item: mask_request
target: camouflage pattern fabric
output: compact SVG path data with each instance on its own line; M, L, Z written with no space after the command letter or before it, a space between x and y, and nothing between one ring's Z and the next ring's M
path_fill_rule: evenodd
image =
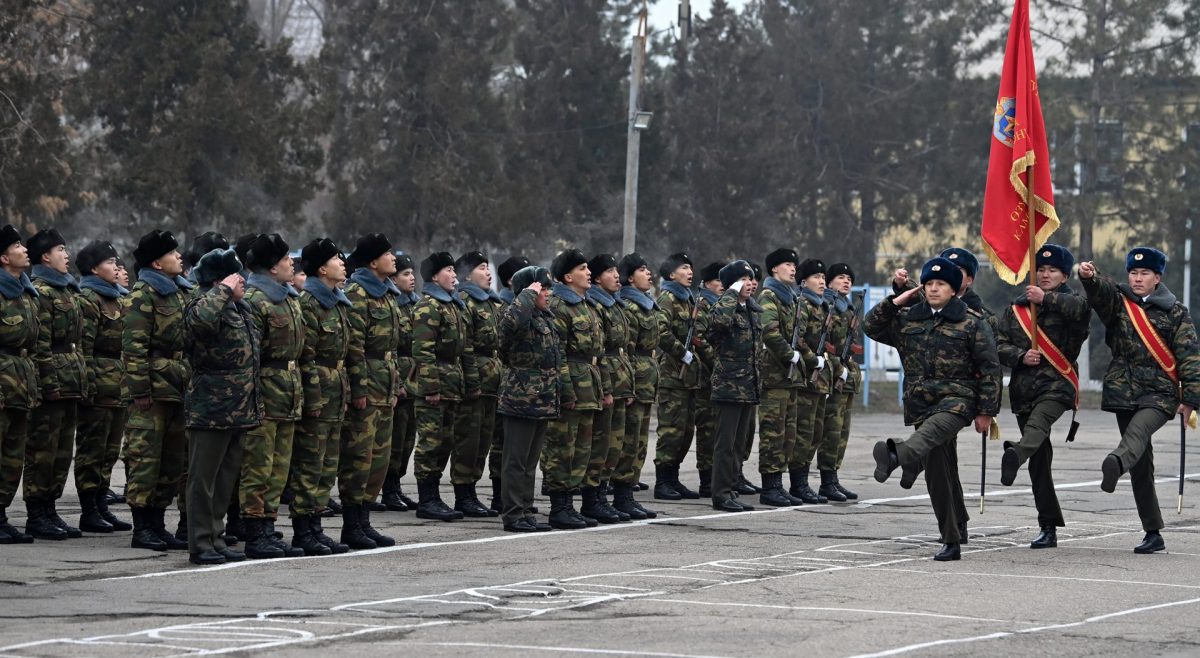
M243 301L233 301L231 290L222 285L214 285L211 289L193 298L188 304L184 314L187 339L187 352L192 371L185 398L185 425L190 428L215 429L249 429L261 424L264 414L263 401L258 388L260 337L254 326L250 307Z
M1012 369L1009 388L1011 405L1015 415L1029 415L1037 403L1048 400L1058 401L1070 408L1074 408L1076 393L1073 385L1045 358L1039 366L1027 366L1022 363L1023 355L1032 347L1029 337L1022 328L1012 307L1008 306L996 321L998 354L1001 364ZM1057 291L1045 293L1043 301L1037 308L1037 323L1039 330L1062 351L1065 357L1074 365L1089 333L1091 310L1087 300L1076 293L1065 283ZM1028 299L1022 294L1013 303L1027 307Z
M475 361L463 358L470 349L470 337L461 301L435 285L426 286L426 294L413 311L413 356L417 369L412 392L417 397L416 408L418 437L413 459L415 479L440 478L455 448L455 421L460 411L460 404L466 396L466 381L477 381L478 375L469 368ZM437 405L431 404L425 398L432 395L441 396Z

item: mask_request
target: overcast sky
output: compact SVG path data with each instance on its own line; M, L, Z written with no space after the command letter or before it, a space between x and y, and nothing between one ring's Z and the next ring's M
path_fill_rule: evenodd
M676 0L659 0L650 8L649 21L653 31L664 30L676 24L680 2ZM691 0L691 9L693 20L701 16L708 17L712 0ZM727 0L730 6L739 11L746 4L746 0Z

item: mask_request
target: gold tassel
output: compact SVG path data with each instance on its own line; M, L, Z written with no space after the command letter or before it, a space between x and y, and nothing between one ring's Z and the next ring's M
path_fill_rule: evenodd
M1001 439L1000 427L996 419L992 418L989 430L989 440L993 441L997 441Z

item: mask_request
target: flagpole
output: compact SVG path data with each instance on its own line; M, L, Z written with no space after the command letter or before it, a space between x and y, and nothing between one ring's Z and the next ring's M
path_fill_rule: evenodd
M1027 187L1025 199L1028 221L1028 264L1029 286L1036 286L1036 257L1037 247L1035 243L1036 233L1036 212L1034 208L1034 197L1035 164L1030 165L1027 169ZM1031 302L1029 306L1031 317L1031 349L1038 349L1037 305Z

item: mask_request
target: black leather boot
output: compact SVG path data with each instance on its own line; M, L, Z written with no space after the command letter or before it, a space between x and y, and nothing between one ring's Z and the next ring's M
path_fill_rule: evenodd
M611 514L616 515L619 523L626 523L631 521L632 517L628 514L622 512L609 503L608 496L608 492L614 490L608 481L601 481L596 490L597 499L599 504L603 507Z
M152 512L153 517L153 528L159 539L165 543L168 550L188 550L188 541L177 539L176 535L166 530L165 525L165 518L166 508L146 508ZM186 518L183 519L184 533L186 537Z
M1120 459L1115 454L1108 454L1102 463L1102 478L1101 487L1102 491L1109 493L1113 493L1117 482L1122 474L1123 470Z
M586 522L577 519L571 513L571 495L564 492L551 492L549 495L551 503L551 510L549 516L549 523L554 529L575 530L587 528Z
M1045 526L1040 529L1039 535L1030 543L1030 549L1057 548L1056 526Z
M0 544L21 544L32 543L35 539L30 535L25 533L10 524L6 512L6 508L0 508Z
M108 505L121 504L126 504L126 496L115 493L110 487L103 490L103 497Z
M677 464L672 467L672 476L671 485L680 496L684 499L689 499L693 500L701 498L700 494L695 491L691 490L682 483L679 478L680 465Z
M583 487L582 492L582 503L579 513L587 519L591 519L601 524L609 524L618 523L620 520L614 509L611 513L600 504L597 489L594 487Z
M311 517L305 516L292 517L293 534L292 547L301 550L306 556L323 556L332 554L331 548L317 540L313 533Z
M502 483L501 478L491 478L492 493L492 497L489 508L498 514L503 512L503 507L501 495Z
M858 499L858 494L846 488L841 484L838 471L833 471L833 481L834 485L845 498L852 501Z
M712 470L711 468L701 470L698 472L700 484L697 494L698 492L699 497L708 498L712 498L712 488L711 484L712 476Z
M99 515L116 531L127 531L132 529L132 525L116 516L109 509L109 504L106 496L102 493L97 493L95 498Z
M656 475L656 481L654 486L653 497L656 499L677 501L683 499L683 495L674 487L674 480L677 479L677 467L669 464L656 465L655 469Z
M633 497L633 486L628 484L614 483L613 507L620 513L626 514L633 520L645 520L647 517L636 503Z
M734 487L734 491L740 495L744 496L757 495L761 493L761 489L750 482L746 479L743 473L739 471L737 482Z
M892 472L899 467L899 461L895 450L893 441L890 439L883 441L877 441L873 448L873 455L876 465L874 472L874 477L877 482L882 483L886 482Z
M1015 449L1006 440L1001 462L1001 476L1000 481L1003 486L1012 486L1019 469L1019 457Z
M387 511L386 505L373 499L363 501L362 506L363 508L369 511L378 511L380 512Z
M333 517L340 516L343 511L342 506L338 500L332 497L331 496L322 515L322 516Z
M110 534L115 530L100 514L97 503L99 490L80 492L79 497L81 508L81 515L79 523L80 530L88 532Z
M936 561L952 561L959 560L961 557L960 545L956 544L944 544L942 547L932 558Z
M582 492L579 490L575 490L568 493L568 512L578 521L583 521L587 527L596 527L600 524L598 520L582 515L575 507L574 501L575 499L575 495Z
M397 543L393 538L382 534L372 527L370 521L370 511L364 506L359 508L360 527L363 533L373 541L374 541L377 547L384 547L393 546Z
M361 525L361 506L347 502L342 505L342 510L343 525L340 537L340 542L355 550L363 550L372 549L378 546L369 536L365 534Z
M27 521L25 532L37 539L59 541L68 539L68 534L48 517L44 501L36 499L25 499L27 510Z
M411 511L401 498L398 489L399 475L389 470L384 481L381 500L388 511L395 511L400 512Z
M782 473L768 473L762 475L762 484L760 496L760 504L773 507L787 507L797 505L791 497L787 496L782 487Z
M824 497L829 501L836 502L847 502L847 499L836 486L836 475L835 471L829 470L820 470L821 484L818 491L818 495Z
M131 540L131 547L159 551L167 551L167 546L158 536L153 527L153 512L151 508L131 507L131 513L133 520L133 534Z
M799 498L804 504L824 504L828 502L828 499L811 489L808 481L809 477L809 467L789 471L789 475L791 484L788 494L795 498Z
M243 549L246 556L251 559L273 559L285 557L285 551L273 543L273 539L267 535L264 519L254 518L242 518L245 537L242 538L244 543Z
M43 507L47 517L53 523L65 532L66 532L69 539L82 538L82 531L78 528L67 524L56 511L56 501L51 499L43 502Z
M454 484L453 487L455 495L455 504L454 509L462 513L465 517L478 518L485 518L497 516L496 512L484 506L477 498L474 484Z
M321 515L315 515L310 518L312 533L315 539L324 545L330 548L333 554L344 554L350 550L350 547L335 540L324 533L321 523Z
M275 529L275 519L263 519L265 535L272 544L281 549L286 557L299 557L304 555L304 551L287 543L282 539L283 533Z
M439 480L435 478L428 478L418 481L419 501L416 514L418 518L446 521L461 520L464 516L462 512L449 508L440 497L439 488Z
M1160 532L1156 531L1151 531L1146 534L1142 542L1134 548L1134 552L1138 554L1151 554L1156 552L1165 550L1165 542L1162 537Z

